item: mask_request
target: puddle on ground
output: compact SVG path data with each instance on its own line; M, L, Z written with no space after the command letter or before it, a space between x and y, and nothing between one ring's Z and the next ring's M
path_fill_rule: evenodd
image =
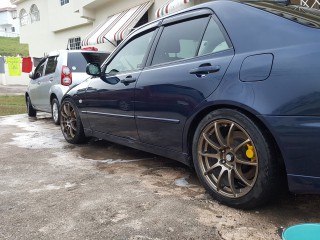
M195 173L193 172L191 173L190 174L190 175L175 180L175 185L179 187L192 187L199 186L201 185Z

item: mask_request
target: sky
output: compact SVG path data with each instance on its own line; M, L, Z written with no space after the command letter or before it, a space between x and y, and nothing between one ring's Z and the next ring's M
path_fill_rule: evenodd
M0 0L0 8L7 7L11 6L10 0Z

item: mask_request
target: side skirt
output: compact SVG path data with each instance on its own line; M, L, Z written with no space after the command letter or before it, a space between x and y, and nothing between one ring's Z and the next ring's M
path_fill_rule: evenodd
M149 152L158 155L166 157L180 162L190 167L192 167L190 163L192 162L190 156L186 153L178 152L168 149L152 145L144 143L134 140L121 137L108 134L95 131L91 131L90 129L84 129L85 135L88 137L94 137L112 142L126 146L143 151Z

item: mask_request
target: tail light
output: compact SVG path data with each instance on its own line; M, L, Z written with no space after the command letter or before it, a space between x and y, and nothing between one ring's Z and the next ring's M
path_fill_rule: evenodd
M65 66L62 66L61 79L61 84L64 86L70 86L72 83L72 73L69 67Z

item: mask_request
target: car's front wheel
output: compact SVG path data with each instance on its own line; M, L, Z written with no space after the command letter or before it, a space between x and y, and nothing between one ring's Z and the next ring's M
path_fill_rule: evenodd
M69 98L66 99L62 101L60 113L61 115L61 129L64 136L67 142L75 144L85 142L87 139L84 133L83 125L82 124L78 110L73 100Z
M254 208L263 204L271 198L277 187L277 163L274 152L267 139L257 125L244 114L238 111L230 109L222 109L211 112L199 124L194 136L193 145L193 158L195 169L200 180L209 193L217 200L224 204L234 207L246 209Z
M35 109L33 108L30 97L28 95L26 101L27 109L27 113L29 117L36 117L36 113L37 113Z
M51 103L51 109L53 122L57 125L61 124L60 123L60 118L59 103L57 99L55 98L54 98Z

